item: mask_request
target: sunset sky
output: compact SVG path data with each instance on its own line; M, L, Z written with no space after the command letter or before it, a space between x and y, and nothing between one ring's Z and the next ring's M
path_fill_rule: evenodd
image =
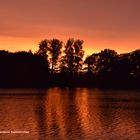
M38 49L38 43L43 39L47 38L49 39L54 38L58 38L64 41L71 37L82 39L84 40L84 48L87 54L91 54L93 52L97 52L105 48L115 49L119 53L132 51L140 48L140 0L1 0L0 3L0 49L3 49L12 51L27 50L31 49L34 51Z

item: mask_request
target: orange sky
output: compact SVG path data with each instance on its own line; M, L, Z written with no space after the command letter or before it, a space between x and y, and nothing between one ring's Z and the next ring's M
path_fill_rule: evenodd
M91 54L93 52L98 52L103 49L106 48L114 49L120 53L124 52L128 52L140 48L140 10L140 0L77 0L11 0L0 1L0 49L11 50L9 51L27 50L31 49L34 51L38 49L38 45L39 41L45 38L51 39L52 38L58 38L64 41L71 37L83 39L85 41L84 48L87 54Z

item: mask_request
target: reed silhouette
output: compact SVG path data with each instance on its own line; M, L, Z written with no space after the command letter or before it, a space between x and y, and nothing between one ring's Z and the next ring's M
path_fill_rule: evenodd
M114 50L109 49L105 49L98 53L93 53L92 55L88 56L84 59L84 54L83 45L84 41L79 39L75 40L74 38L69 38L66 43L65 43L58 39L54 39L48 40L49 39L42 40L39 44L38 50L34 53L31 51L25 52L27 51L16 52L14 53L3 50L0 51L0 87L31 87L44 88L52 86L86 86L104 88L140 88L139 84L140 82L140 50L136 50L132 52L123 54L119 54Z

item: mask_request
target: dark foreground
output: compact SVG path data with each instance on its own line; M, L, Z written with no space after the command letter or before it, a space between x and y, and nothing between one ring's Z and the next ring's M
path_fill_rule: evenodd
M106 49L97 54L94 54L87 58L84 63L80 58L81 61L79 62L79 57L73 58L76 54L72 57L64 61L62 57L59 63L54 63L55 65L53 66L52 60L47 60L47 54L42 52L41 54L29 52L17 52L13 53L6 51L0 51L0 88L36 88L61 87L88 87L112 89L140 89L140 50L135 51L127 54L122 54L118 55L116 52ZM79 63L74 62L77 60ZM66 65L61 65L64 63ZM82 67L83 64L83 69Z
M116 139L123 140L125 139L130 140L138 140L140 137L140 92L135 90L120 90L116 91L112 90L102 90L86 88L50 88L46 90L26 89L6 89L0 90L0 139L9 140L61 140L107 140ZM16 134L10 133L4 134L3 131L26 131L29 133L22 133Z

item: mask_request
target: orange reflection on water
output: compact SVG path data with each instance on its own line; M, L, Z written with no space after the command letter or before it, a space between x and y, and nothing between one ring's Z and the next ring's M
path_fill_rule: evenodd
M113 95L109 95L99 90L93 89L90 90L85 88L67 89L53 88L48 90L44 100L45 114L45 118L47 138L53 139L52 138L57 135L58 139L65 139L68 137L71 139L75 138L80 139L93 139L91 138L97 139L101 137L106 138L104 139L110 138L110 139L115 137L119 139L123 137L124 138L132 137L136 134L137 130L135 127L136 122L134 122L135 119L132 113L136 111L134 105L133 107L133 103L129 103L133 109L134 106L134 110L125 109L123 108L128 107L123 103L122 105L120 101L116 100L118 98L122 98L122 96L118 96L117 98ZM127 136L126 133L130 133Z
M56 88L52 89L49 89L47 93L46 99L45 101L46 113L47 123L46 121L47 127L47 131L49 132L53 132L52 129L58 129L58 137L62 138L60 139L65 139L65 125L64 112L66 105L66 101L65 99L62 103L62 99L63 99L65 95L61 94L62 91L60 89ZM51 139L51 134L50 137Z
M86 88L84 89L79 89L81 88L77 89L75 93L76 95L76 107L78 112L80 124L81 124L83 131L83 133L87 136L91 136L93 137L94 135L98 135L98 133L101 133L102 129L102 125L100 119L100 110L99 106L100 102L98 100L98 95L99 97L98 90L90 91L93 93L90 93ZM94 98L97 99L92 102L89 102L90 98L90 94L94 94ZM94 131L94 133L92 133L90 132Z
M30 139L36 139L40 140L45 139L76 140L80 139L84 140L105 139L139 139L140 135L140 111L139 113L140 105L140 98L136 92L129 93L126 91L109 91L93 89L83 88L50 88L45 91L41 91L37 94L25 95L19 95L19 93L16 95L0 95L0 130L24 130L31 132L23 138ZM0 139L16 139L16 135L0 135Z

